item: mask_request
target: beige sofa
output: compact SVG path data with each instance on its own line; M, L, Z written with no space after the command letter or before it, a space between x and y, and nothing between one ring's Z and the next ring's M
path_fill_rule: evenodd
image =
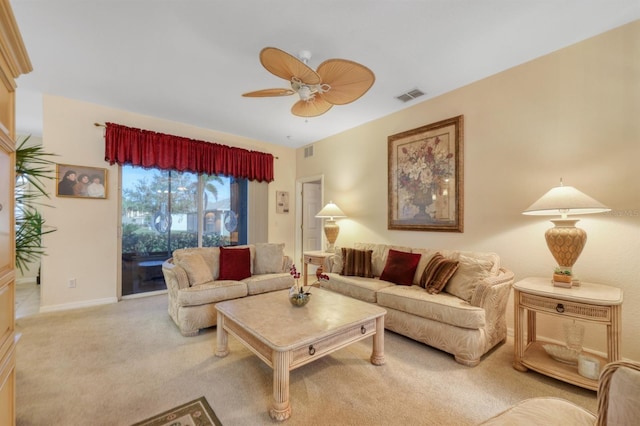
M173 257L164 262L162 268L168 291L168 313L185 337L197 335L200 329L216 325L217 319L216 303L226 300L290 288L294 283L290 273L291 259L284 254L284 244L266 243L225 248L215 247L178 249L173 252ZM244 254L248 248L249 256L235 256L231 259L227 254L229 250L244 249ZM241 270L246 272L247 277L237 276L227 280L223 273L235 275ZM221 260L221 250L225 251Z
M496 345L506 339L506 308L510 290L514 280L514 274L500 265L500 259L497 254L407 247L380 244L356 243L354 249L371 253L372 277L341 275L344 264L341 249L337 249L335 255L328 258L324 267L330 279L319 284L324 288L364 301L377 304L386 309L385 328L429 345L454 355L457 362L469 366L476 366L483 355ZM400 285L380 279L387 262L389 250L421 255L410 285ZM423 273L436 253L458 262L457 268L443 289L438 294L430 294L420 283Z

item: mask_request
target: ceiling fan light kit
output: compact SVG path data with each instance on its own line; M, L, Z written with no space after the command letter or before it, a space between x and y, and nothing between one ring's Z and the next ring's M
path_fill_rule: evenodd
M344 105L355 101L365 94L371 87L375 80L375 75L370 69L353 61L342 59L330 59L321 63L316 71L306 65L312 54L308 51L301 51L299 59L279 49L272 47L265 47L260 53L260 60L265 69L290 83L291 88L273 88L244 93L244 97L272 97L298 94L299 100L292 106L291 111L294 115L304 117L312 117L324 114L335 105Z

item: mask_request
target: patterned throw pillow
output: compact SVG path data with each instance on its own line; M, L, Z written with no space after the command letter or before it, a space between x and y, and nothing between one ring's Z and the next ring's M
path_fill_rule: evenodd
M219 280L241 280L251 276L251 254L249 248L236 248L232 249L221 247L220 250L220 271Z
M458 268L459 262L445 258L441 253L436 253L429 262L423 273L420 282L420 286L425 288L429 294L437 294L445 287Z
M342 248L341 251L343 262L343 267L339 275L350 276L355 276L371 278L373 277L372 266L372 250L362 250L347 248Z
M413 283L413 278L417 267L421 257L420 253L409 253L390 249L384 269L380 277L381 280L392 282L401 285L411 286Z

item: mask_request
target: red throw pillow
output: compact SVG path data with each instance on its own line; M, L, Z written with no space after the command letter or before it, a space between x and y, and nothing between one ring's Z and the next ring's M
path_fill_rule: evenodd
M220 247L220 267L219 280L241 280L251 276L250 263L250 248L241 248L235 249Z
M414 275L421 257L421 254L417 253L412 253L397 251L390 248L384 269L379 279L402 285L412 286Z

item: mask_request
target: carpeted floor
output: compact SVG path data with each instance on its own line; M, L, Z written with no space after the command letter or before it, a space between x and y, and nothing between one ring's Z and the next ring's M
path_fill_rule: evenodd
M168 316L166 294L90 308L28 316L17 320L17 331L22 334L17 348L17 424L26 426L57 425L130 425L204 395L224 426L276 424L267 414L272 392L272 370L233 338L229 337L230 355L222 359L214 356L216 329L211 328L194 337L183 337ZM364 340L291 372L290 388L292 412L288 425L469 425L479 423L522 399L537 396L553 396L566 398L591 411L597 409L595 393L532 372L522 373L512 369L513 346L511 340L486 355L478 367L468 368L456 363L452 356L393 333L385 332L386 365L378 367L369 362L372 339Z

